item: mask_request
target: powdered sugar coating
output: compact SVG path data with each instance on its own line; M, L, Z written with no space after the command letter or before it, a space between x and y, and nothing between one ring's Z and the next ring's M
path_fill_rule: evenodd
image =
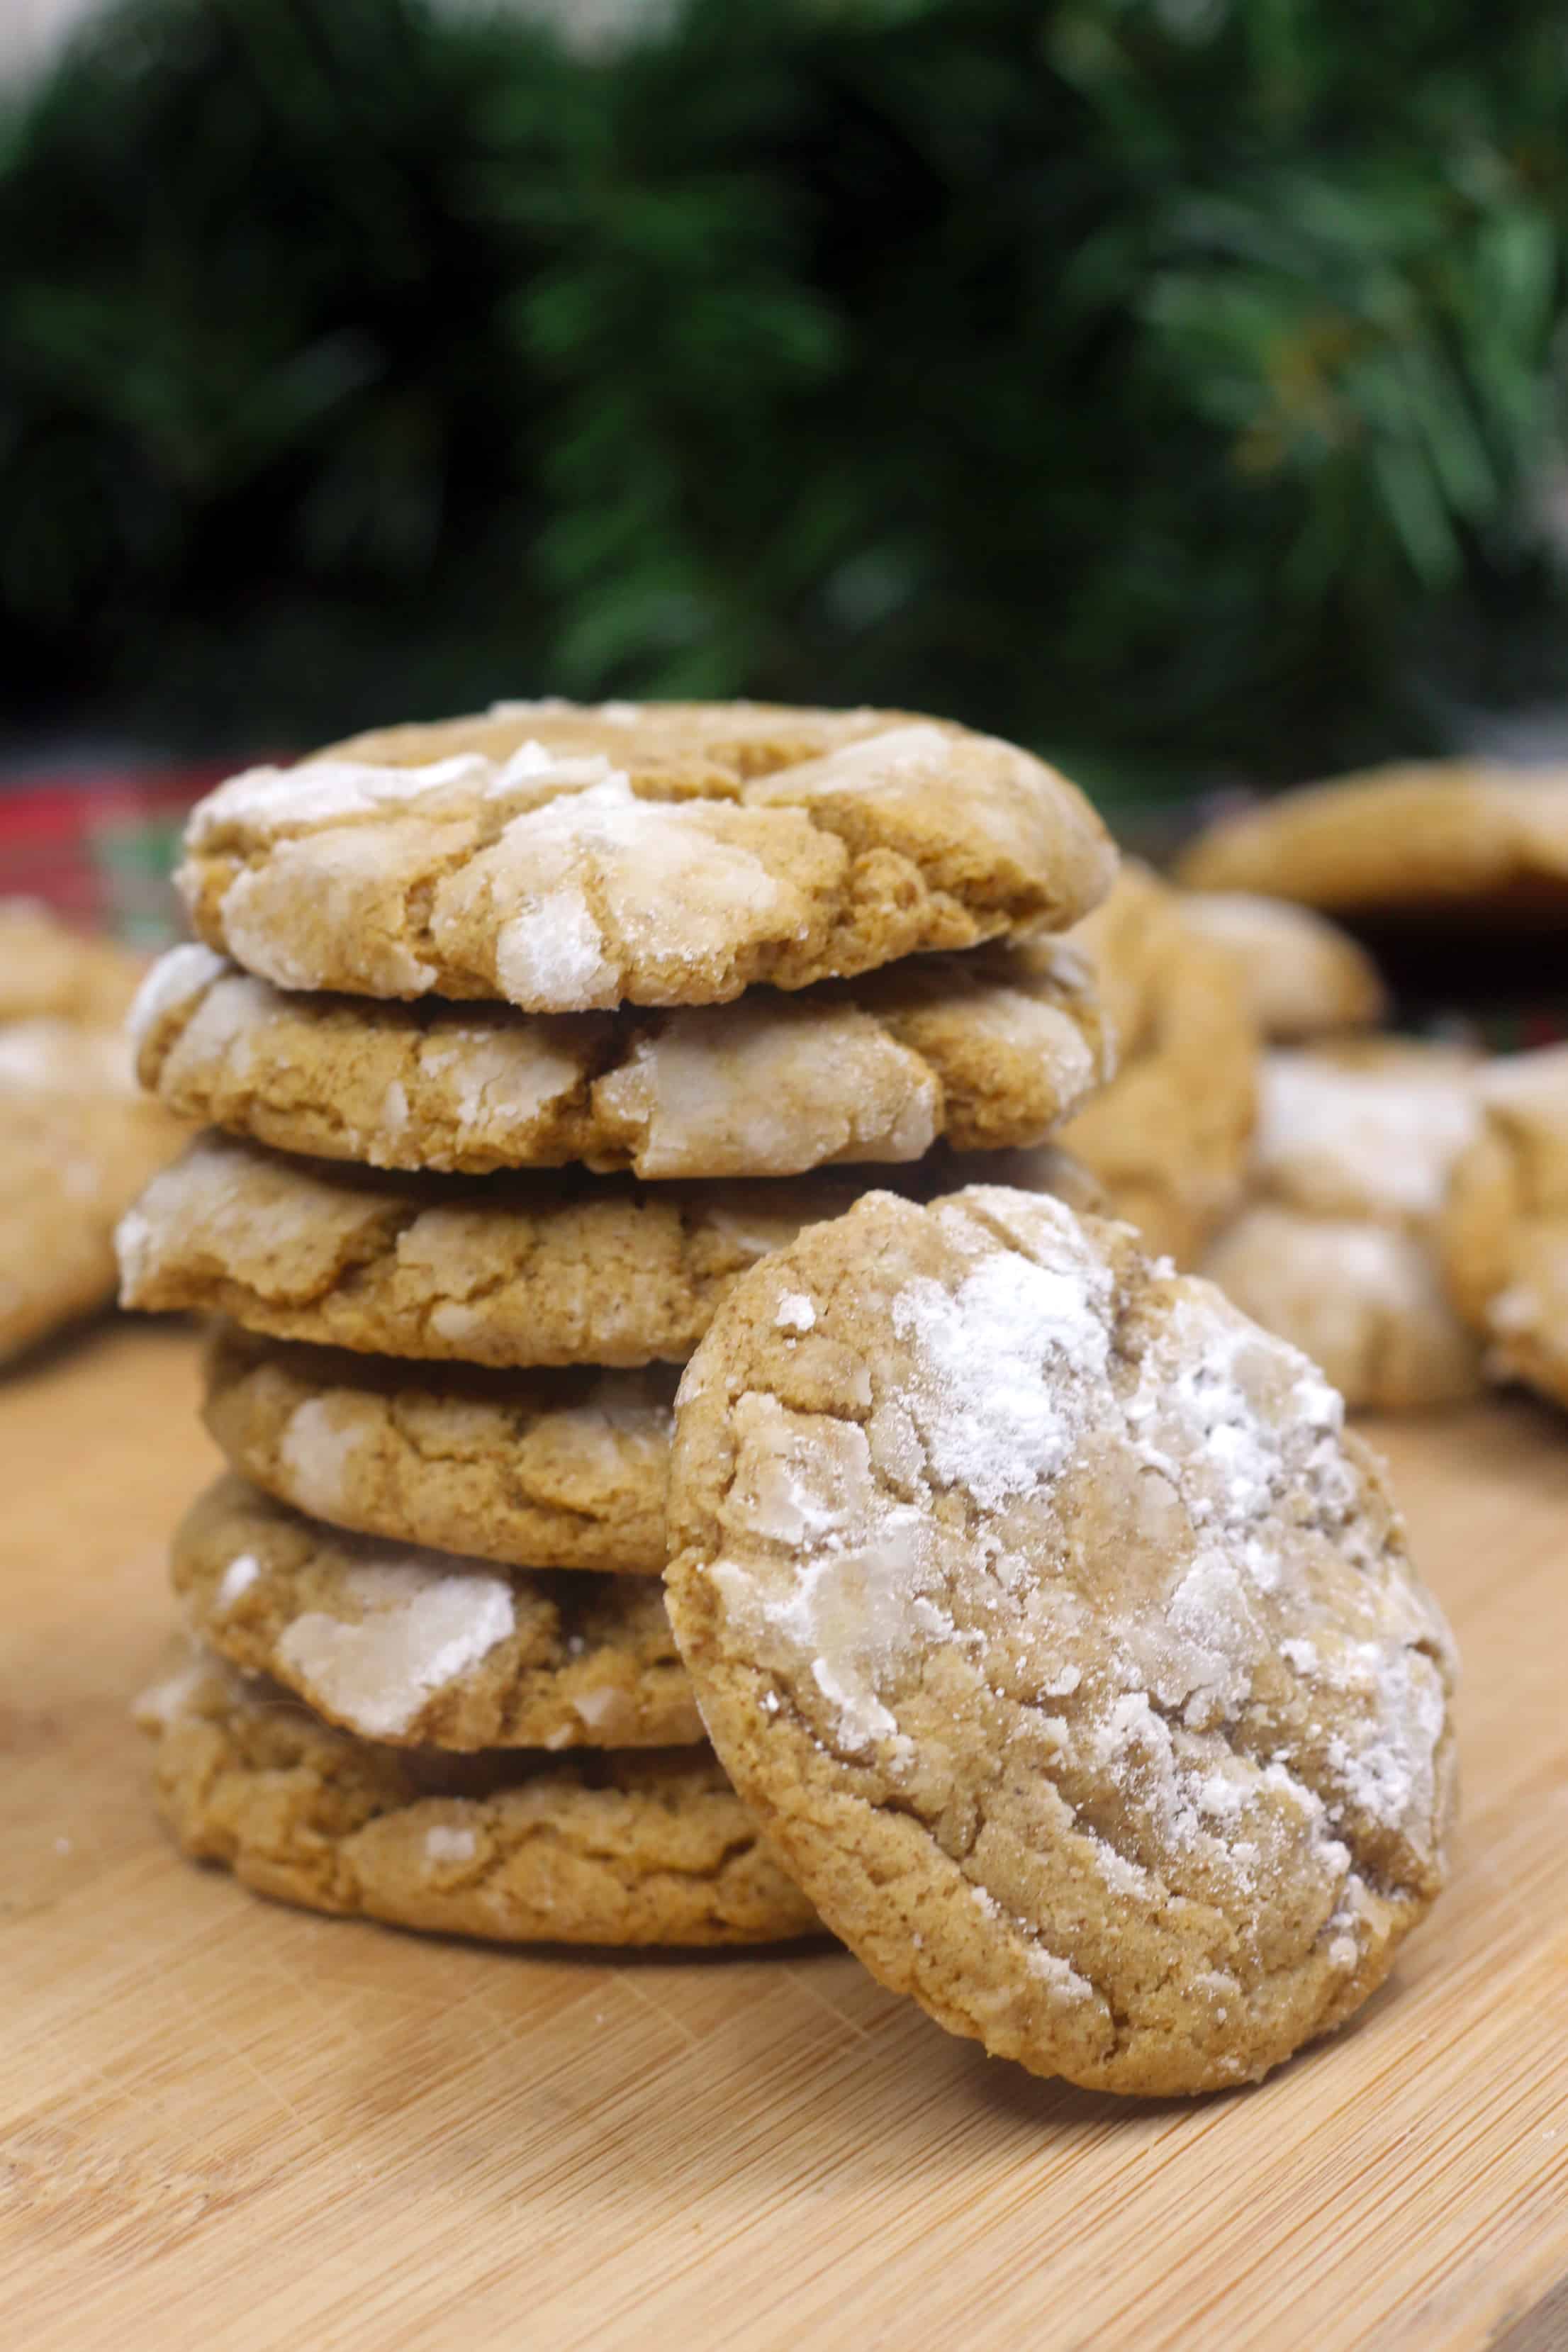
M1211 1286L1150 1266L1121 1230L1078 1219L1060 1203L977 1186L926 1211L875 1194L743 1279L689 1367L679 1392L672 1508L671 1614L721 1759L837 1933L943 2021L1032 2065L1115 2088L1187 2089L1260 2073L1363 1999L1440 1884L1451 1792L1451 1645L1440 1615L1408 1568L1402 1530L1371 1465L1343 1433L1341 1401L1305 1357L1247 1322ZM1376 1893L1353 1972L1327 1958L1356 1883ZM1190 1988L1217 1972L1236 1986L1224 2021ZM798 1338L779 1319L782 1301L808 1292L817 1320ZM1093 1991L1064 2005L1065 1969Z
M1070 786L1027 753L941 722L907 722L877 713L784 712L756 706L542 705L360 739L289 771L252 770L213 793L192 815L179 881L201 939L279 986L384 996L504 997L531 1012L727 1002L758 981L789 987L873 969L911 954L1069 922L1108 887L1114 860L1102 830Z
M1430 1219L1441 1205L1452 1163L1476 1133L1479 1116L1469 1074L1461 1057L1447 1050L1395 1047L1383 1059L1363 1063L1303 1053L1275 1052L1264 1057L1255 1150L1258 1180L1268 1192L1302 1206L1395 1221Z

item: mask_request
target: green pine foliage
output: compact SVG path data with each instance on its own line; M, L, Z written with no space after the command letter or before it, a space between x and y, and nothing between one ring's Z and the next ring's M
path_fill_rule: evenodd
M0 132L0 699L10 722L112 723L231 748L306 740L388 715L468 707L495 695L736 693L945 709L1142 785L1243 773L1287 775L1446 740L1466 703L1516 700L1565 688L1561 362L1568 225L1568 36L1560 10L1513 0L1341 8L1318 0L698 0L661 31L608 54L576 56L519 19L390 0L135 0L93 27Z

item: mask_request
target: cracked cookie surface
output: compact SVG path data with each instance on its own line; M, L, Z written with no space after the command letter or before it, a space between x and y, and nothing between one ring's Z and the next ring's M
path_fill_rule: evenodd
M1387 994L1373 961L1360 943L1316 911L1281 898L1238 892L1191 891L1182 898L1185 920L1230 956L1256 1024L1266 1040L1285 1044L1373 1026L1388 1013Z
M208 1349L204 1419L230 1465L268 1492L337 1526L509 1565L649 1576L662 1573L675 1368L489 1371L457 1365L436 1374L402 1361L270 1340L224 1326Z
M224 1864L256 1892L310 1910L503 1942L700 1947L767 1942L820 1932L820 1922L773 1858L707 1748L590 1754L566 1759L511 1753L461 1758L368 1743L331 1727L285 1694L201 1654L142 1696L137 1720L155 1741L160 1808L185 1853Z
M1255 1114L1259 1037L1232 959L1187 922L1184 898L1140 866L1126 866L1105 904L1071 936L1093 962L1118 1063L1114 1078L1058 1131L1060 1143L1087 1164L1106 1188L1112 1213L1138 1226L1149 1248L1189 1267L1242 1195Z
M1568 891L1568 770L1512 768L1455 761L1394 765L1282 793L1256 809L1219 822L1193 844L1178 865L1181 879L1196 889L1263 892L1332 912L1534 912L1558 918Z
M1352 2014L1442 1886L1454 1784L1452 1641L1409 1562L1403 1527L1373 1457L1342 1432L1340 1402L1306 1359L1247 1321L1209 1283L1160 1272L1120 1228L1001 1188L976 1187L925 1209L874 1193L753 1271L732 1293L681 1381L671 1487L670 1617L719 1756L803 1889L876 1976L993 2052L1095 2088L1194 2093L1258 2076Z
M1477 1131L1476 1057L1459 1047L1379 1037L1264 1056L1249 1201L1210 1246L1202 1267L1245 1311L1310 1355L1352 1406L1403 1411L1460 1402L1480 1388L1480 1350L1447 1295L1434 1231L1454 1163Z
M393 997L499 998L534 1013L723 1003L763 982L788 989L1027 929L1061 929L1089 910L1110 885L1116 853L1087 802L1064 778L1028 753L952 724L888 712L792 710L743 704L616 706L516 705L481 717L363 735L287 771L257 770L222 785L192 813L178 881L199 938L279 986Z
M504 1006L385 1003L280 991L196 945L171 950L149 977L132 1020L142 1081L177 1113L285 1150L398 1169L469 1171L576 1162L650 1179L784 1176L833 1162L912 1161L942 1137L959 1150L1037 1145L1110 1072L1107 1044L1085 961L1060 942L925 957L793 997L763 989L731 1005L637 1013L528 1015Z
M229 1473L206 1490L184 1516L172 1541L172 1577L194 1632L233 1664L286 1685L326 1720L370 1740L451 1749L671 1747L703 1738L689 1679L675 1648L658 1582L522 1570L340 1530L303 1515Z
M728 1288L742 1272L808 1223L840 1213L865 1187L863 1177L826 1173L749 1183L641 1185L575 1171L466 1179L405 1176L285 1157L251 1143L205 1136L151 1185L118 1228L122 1303L131 1307L222 1313L250 1330L375 1354L498 1367L593 1364L618 1368L686 1360ZM1048 1147L994 1156L1014 1182L1081 1192L1087 1180L1066 1156ZM962 1182L963 1160L936 1151L894 1181L918 1190Z
M1499 1058L1487 1066L1475 1081L1481 1118L1480 1131L1455 1166L1440 1234L1444 1266L1451 1294L1469 1324L1487 1345L1487 1369L1500 1378L1520 1380L1568 1406L1568 1045Z

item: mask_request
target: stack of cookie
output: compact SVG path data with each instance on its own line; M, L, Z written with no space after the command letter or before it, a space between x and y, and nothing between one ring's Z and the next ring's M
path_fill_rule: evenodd
M948 1192L974 1153L1013 1183L1068 1185L1045 1141L1108 1074L1109 1046L1084 960L1054 940L1110 887L1115 852L1074 788L1028 755L952 726L878 713L541 703L362 738L291 770L239 776L195 812L180 881L202 944L173 951L147 981L133 1018L142 1081L172 1110L214 1129L153 1185L121 1230L126 1303L216 1313L205 1416L231 1466L176 1534L173 1576L201 1647L146 1703L165 1805L181 1842L269 1893L320 1908L506 1939L722 1944L798 1933L813 1915L764 1847L710 1749L664 1613L665 1491L678 1372L731 1286L761 1257L876 1185Z

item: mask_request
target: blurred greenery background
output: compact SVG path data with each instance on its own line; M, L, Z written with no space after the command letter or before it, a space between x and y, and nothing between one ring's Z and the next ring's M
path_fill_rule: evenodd
M1564 445L1568 17L1517 0L1349 7L1312 0L691 0L590 42L524 14L397 0L131 0L92 19L47 71L8 93L0 137L0 726L15 740L68 728L225 755L307 743L390 715L437 714L505 695L731 695L908 704L952 713L1046 749L1127 804L1518 732L1568 693L1568 456Z

